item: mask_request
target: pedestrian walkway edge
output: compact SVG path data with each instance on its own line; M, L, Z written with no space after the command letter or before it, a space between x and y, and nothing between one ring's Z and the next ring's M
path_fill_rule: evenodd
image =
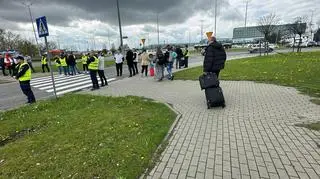
M176 110L170 104L163 102L157 101L153 99L152 100L157 103L161 103L165 105L170 109L177 115L173 123L169 129L168 132L162 141L157 148L152 157L151 162L151 166L150 166L144 170L146 171L138 178L142 179L145 179L156 165L157 161L159 160L161 155L166 148L169 140L173 134L174 131L178 123L182 116L183 115Z

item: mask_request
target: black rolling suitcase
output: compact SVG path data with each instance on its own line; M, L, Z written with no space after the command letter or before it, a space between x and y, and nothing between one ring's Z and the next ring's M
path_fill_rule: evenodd
M209 73L205 75L201 75L199 78L200 84L201 89L205 89L205 93L207 104L208 109L210 109L212 107L220 107L220 106L224 108L225 106L225 102L223 92L220 86L218 85L220 84L216 74L212 73Z
M205 92L207 104L208 109L210 109L212 107L220 107L220 106L224 108L225 106L225 101L222 89L220 88L222 87L211 87L213 88L209 88L205 89Z

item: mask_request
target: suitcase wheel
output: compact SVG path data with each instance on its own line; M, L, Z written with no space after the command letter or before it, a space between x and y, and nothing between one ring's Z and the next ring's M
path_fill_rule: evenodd
M210 103L208 101L207 103L207 109L210 109L211 107Z
M222 108L225 108L226 106L224 102L222 105Z

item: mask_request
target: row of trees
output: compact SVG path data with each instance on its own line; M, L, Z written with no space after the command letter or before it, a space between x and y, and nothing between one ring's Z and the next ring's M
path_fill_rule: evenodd
M0 51L4 51L8 49L13 50L19 51L22 54L27 54L31 56L35 56L39 54L39 50L42 52L46 51L45 44L40 44L39 47L31 41L23 38L18 34L13 33L9 31L2 29L0 29ZM52 42L48 42L49 48L50 49L56 49L57 47L56 43Z
M301 52L302 35L306 32L306 26L308 18L306 17L297 17L295 18L293 23L288 25L285 29L277 29L280 20L279 19L275 14L269 14L271 15L264 16L259 19L258 22L257 30L261 32L264 36L265 48L269 47L268 46L267 43L269 42L278 43L281 39L286 37L289 38L293 38L293 52L294 50L297 39L298 41L297 52ZM296 39L297 35L300 38Z

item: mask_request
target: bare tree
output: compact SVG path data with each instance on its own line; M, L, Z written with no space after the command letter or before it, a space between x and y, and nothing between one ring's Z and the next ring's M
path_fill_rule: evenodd
M24 54L34 55L37 51L37 46L35 46L31 41L24 39L22 39L21 36L13 33L12 32L1 29L0 30L0 51L2 50L13 49L19 51Z
M293 45L293 50L294 52L294 48L296 41L296 36L299 35L298 43L297 52L301 52L302 35L306 32L307 24L307 20L308 20L307 16L303 16L305 17L296 17L294 22L289 28L290 31L293 35L294 40Z
M279 21L278 17L274 14L269 14L269 15L261 17L258 21L258 23L257 30L261 32L264 36L264 43L265 51L267 51L267 56L268 54L269 49L268 45L267 40L271 34L275 31L276 27L279 23Z

